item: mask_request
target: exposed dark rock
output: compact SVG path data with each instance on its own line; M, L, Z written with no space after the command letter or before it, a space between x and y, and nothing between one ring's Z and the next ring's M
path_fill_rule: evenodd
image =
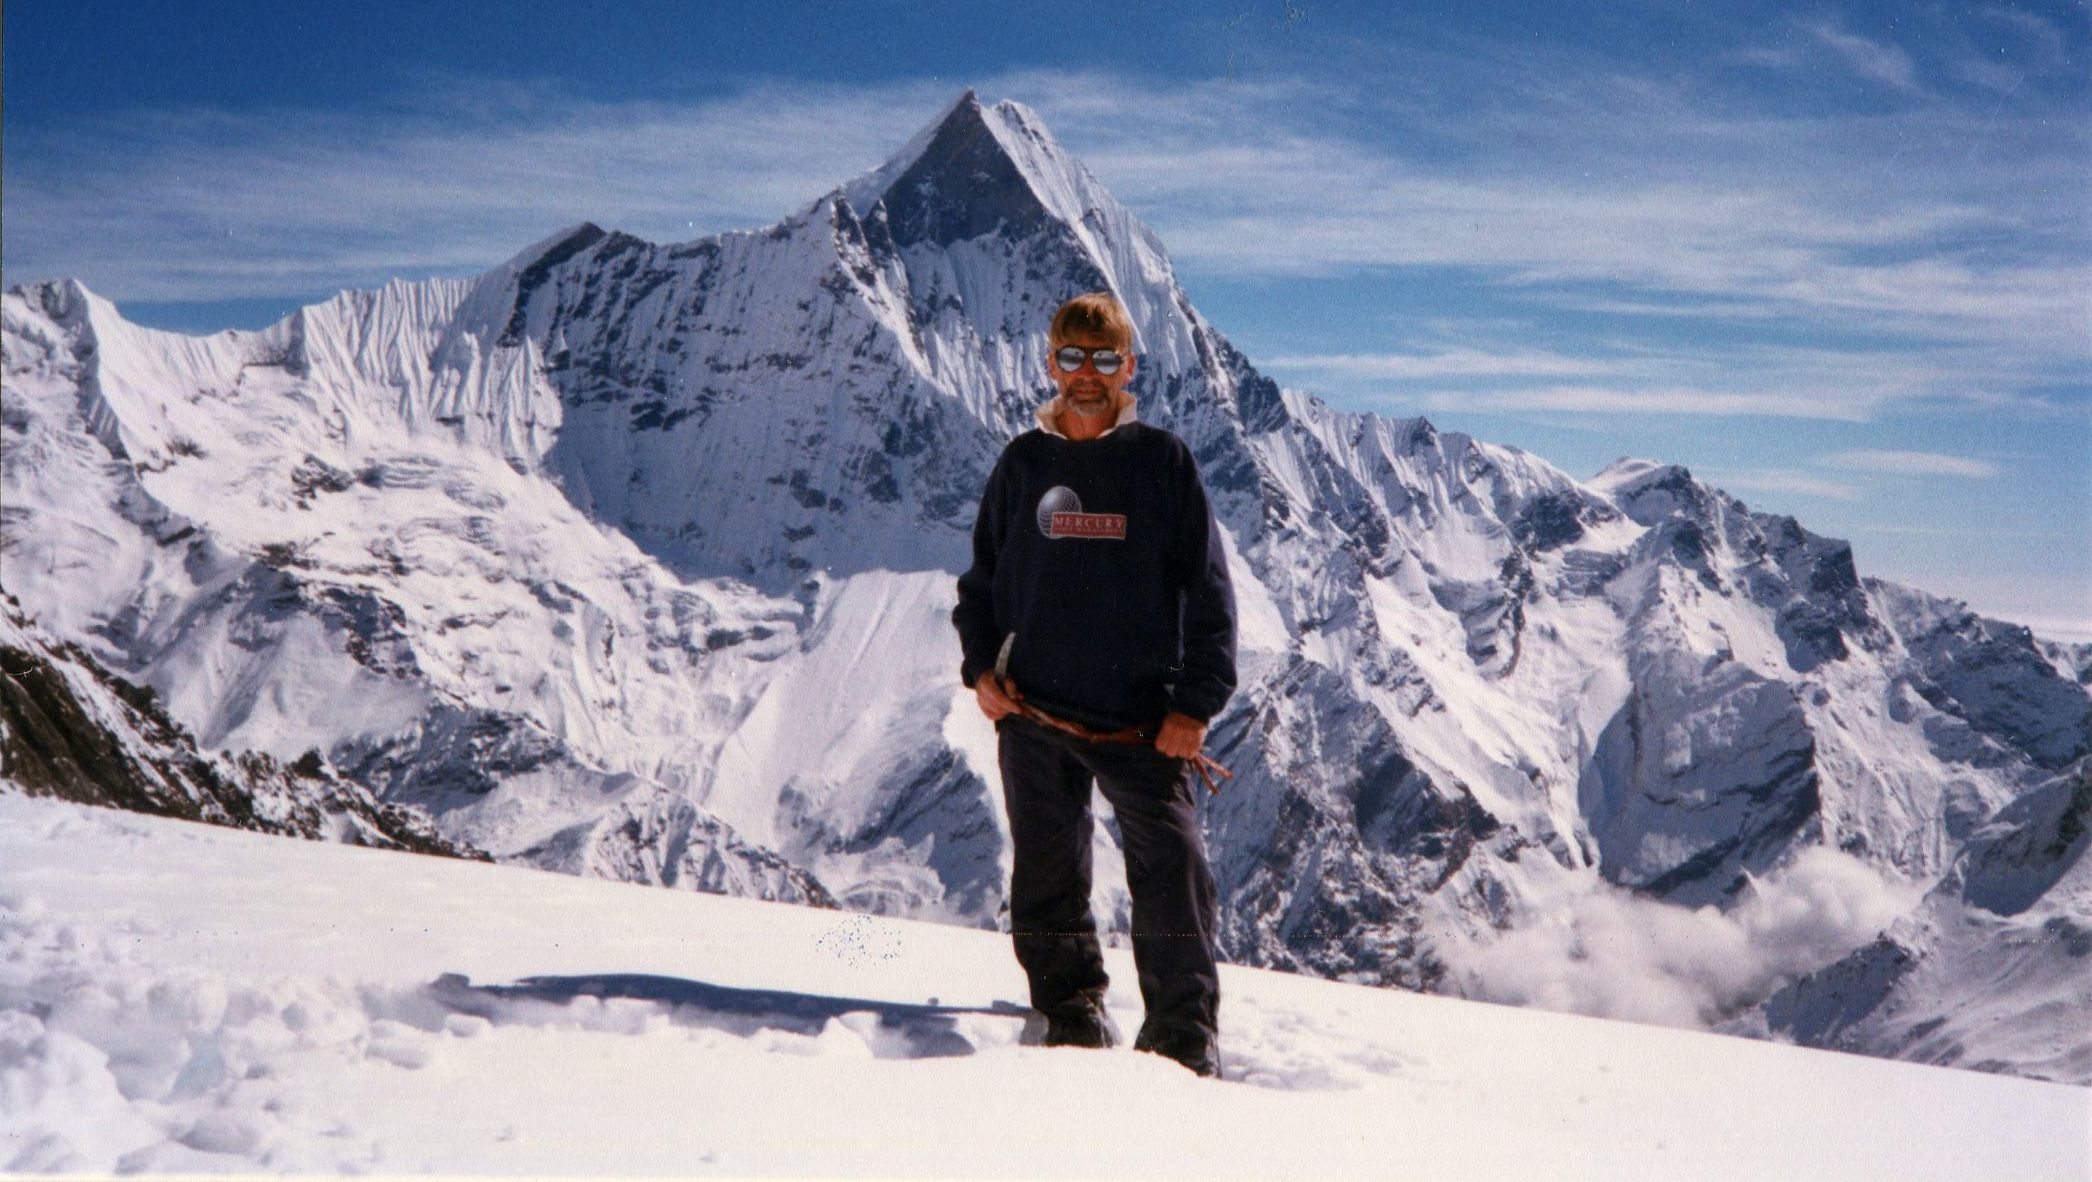
M1585 530L1581 518L1582 502L1572 494L1547 492L1531 497L1510 524L1514 535L1522 546L1542 552L1571 544L1583 537Z
M507 346L520 345L528 316L528 307L535 292L550 276L555 269L601 241L608 235L594 223L584 223L566 237L554 244L518 274L513 311L498 343Z
M220 757L200 750L190 732L168 717L151 690L115 676L76 645L38 637L9 596L5 608L12 642L0 644L0 781L28 794L307 839L335 836L356 844L486 860L486 854L439 835L424 814L380 801L336 773L316 751L286 767L259 752Z
M984 120L978 100L970 92L951 111L916 161L893 182L881 199L892 242L902 248L924 244L943 246L1001 231L1014 236L1038 227L1046 215L1039 199Z

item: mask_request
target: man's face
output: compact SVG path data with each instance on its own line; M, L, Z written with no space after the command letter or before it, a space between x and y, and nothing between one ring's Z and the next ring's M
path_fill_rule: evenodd
M1085 418L1097 418L1111 415L1121 392L1130 380L1135 369L1135 359L1130 351L1122 351L1123 361L1115 373L1108 375L1099 374L1092 359L1086 359L1081 368L1072 373L1063 371L1048 354L1048 368L1067 407ZM1085 334L1076 334L1052 343L1054 349L1071 345L1087 350L1114 349L1116 344L1107 338Z

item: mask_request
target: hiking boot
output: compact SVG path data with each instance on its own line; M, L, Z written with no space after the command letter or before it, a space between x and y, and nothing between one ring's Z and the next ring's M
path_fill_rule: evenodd
M1046 1029L1041 1045L1051 1047L1059 1046L1107 1049L1117 1044L1100 997L1090 993L1081 993L1046 1014Z
M1201 1031L1167 1027L1155 1028L1144 1026L1133 1045L1136 1051L1156 1054L1175 1061L1202 1078L1225 1079L1214 1038Z

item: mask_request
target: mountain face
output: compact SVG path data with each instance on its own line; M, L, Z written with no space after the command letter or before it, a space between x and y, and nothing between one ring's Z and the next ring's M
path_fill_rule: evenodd
M152 691L116 678L76 646L48 636L25 618L9 595L0 607L0 775L11 788L24 793L283 835L486 861L486 854L442 837L416 812L380 802L364 787L333 776L314 752L287 766L254 751L230 756L199 750L192 735L165 715Z
M1949 1065L2077 1081L2092 1079L2092 1047L2084 1038L2084 1016L2092 1010L2092 865L2084 856L2092 833L2092 772L2081 766L2017 800L1973 836L1953 866L1916 909L1870 943L1831 965L1783 988L1737 1027L1743 1033L1776 1035L1800 1043Z
M765 229L664 246L583 224L482 275L345 294L261 332L189 338L137 328L75 282L10 289L5 298L4 581L37 625L152 693L206 750L300 760L497 858L607 877L992 927L1002 908L1008 858L991 731L961 687L949 611L988 467L1046 394L1045 322L1068 295L1112 289L1138 328L1140 416L1185 438L1212 493L1240 599L1241 692L1213 726L1209 748L1236 776L1205 808L1229 959L1370 982L1449 988L1448 957L1546 919L1561 892L1598 882L1685 907L1732 908L1801 851L1830 846L1906 882L1943 880L2021 803L2084 768L2092 751L2092 648L2056 646L1927 594L1860 576L1849 545L1748 507L1675 466L1626 459L1581 482L1529 454L1408 420L1342 413L1265 378L1189 305L1161 245L1017 104L983 106L969 92L890 162ZM1109 825L1100 829L1098 903L1121 931L1128 915Z

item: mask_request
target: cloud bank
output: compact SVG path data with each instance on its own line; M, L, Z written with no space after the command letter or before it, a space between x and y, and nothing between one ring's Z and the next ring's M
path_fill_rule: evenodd
M1887 880L1850 855L1819 847L1806 850L1783 872L1754 884L1749 898L1725 914L1710 907L1693 910L1655 902L1600 884L1553 904L1553 913L1489 945L1451 949L1448 957L1461 991L1473 998L1595 1016L1694 1028L1708 1028L1741 1013L1786 983L1837 959L1870 939L1917 903L1923 889Z

